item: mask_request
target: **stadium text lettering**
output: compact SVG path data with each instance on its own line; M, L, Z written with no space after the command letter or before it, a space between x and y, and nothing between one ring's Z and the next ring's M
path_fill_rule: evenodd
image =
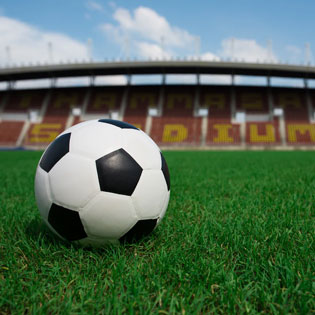
M60 93L60 95L59 93L54 101L53 106L53 107L57 109L64 107L70 107L70 105L76 105L77 99L77 94L73 93L63 94L65 93Z
M226 102L226 98L224 94L220 93L213 93L209 94L206 94L204 100L204 104L202 104L203 107L216 108L220 109L224 109L225 107Z
M116 100L116 95L112 93L97 93L92 104L92 108L94 109L107 108L111 109L115 108Z
M169 94L167 98L167 108L169 109L178 108L182 108L191 109L192 107L192 96L189 94Z
M315 143L315 124L288 124L287 127L288 137L288 141L292 143L299 142L303 142L298 138L301 136L307 137L307 140L304 142L308 142L310 141Z
M34 124L30 132L29 141L31 143L49 143L54 140L61 131L62 129L62 124L58 123L45 123L41 124Z
M130 108L133 109L147 107L151 107L156 106L155 101L155 95L151 93L136 93L131 96L130 104Z
M245 93L241 95L241 108L244 109L262 109L263 107L263 102L262 95L258 93Z
M229 131L232 130L232 125L230 124L214 124L213 127L217 132L217 136L213 138L213 142L216 143L229 143L234 142L234 139L229 135Z
M262 133L258 131L258 125L256 124L250 124L249 126L250 138L250 142L253 143L276 142L275 133L275 129L273 125L271 124L265 124L264 127L265 130L263 134Z
M278 97L279 106L285 108L289 107L300 108L301 106L301 101L299 95L296 93L280 93Z
M184 125L180 124L166 124L164 127L162 139L162 142L181 142L185 140L187 138L188 132L187 128Z

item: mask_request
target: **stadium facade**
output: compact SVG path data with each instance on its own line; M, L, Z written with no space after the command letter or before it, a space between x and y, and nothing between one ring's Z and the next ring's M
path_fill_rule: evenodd
M7 89L0 92L0 146L5 147L43 148L65 129L79 122L91 119L110 118L123 120L145 130L161 147L176 148L274 148L285 149L290 148L315 149L315 89L308 87L308 80L315 79L315 67L278 64L258 64L239 62L179 61L116 62L46 65L4 68L0 69L0 82L7 82ZM15 81L42 78L51 79L51 87L39 89L14 89ZM127 75L127 85L113 86L98 86L94 84L96 77L106 75ZM55 80L64 77L90 77L90 85L82 87L56 87ZM196 84L166 84L164 77L169 74L196 74ZM236 85L234 79L236 75L266 77L266 86L254 86ZM303 79L304 85L299 88L270 86L270 80L274 77ZM160 74L163 78L161 84L132 85L131 76L140 75ZM232 84L226 85L200 84L200 75L230 75Z

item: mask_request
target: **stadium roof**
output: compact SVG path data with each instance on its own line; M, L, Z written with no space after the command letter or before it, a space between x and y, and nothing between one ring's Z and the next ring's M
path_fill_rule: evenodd
M244 62L194 61L185 61L179 60L177 61L125 61L103 62L70 63L66 64L43 65L0 68L0 81L12 81L30 79L89 76L112 75L160 74L214 74L239 75L264 76L315 79L315 66L277 64L249 63Z

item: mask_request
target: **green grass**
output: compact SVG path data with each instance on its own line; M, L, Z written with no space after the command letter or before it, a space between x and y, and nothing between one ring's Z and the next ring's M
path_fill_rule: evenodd
M34 200L33 187L35 168L41 152L0 152L0 313L58 313L63 314L94 313L115 314L125 313L154 314L179 313L253 313L262 312L307 314L315 311L314 261L315 163L315 152L165 152L171 175L171 198L168 211L162 223L150 237L136 244L113 246L102 249L87 249L68 244L58 240L50 234L42 223Z

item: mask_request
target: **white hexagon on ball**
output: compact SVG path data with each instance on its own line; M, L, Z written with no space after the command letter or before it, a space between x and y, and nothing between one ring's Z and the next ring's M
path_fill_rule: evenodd
M68 153L55 165L49 173L49 179L52 198L54 202L60 205L68 207L74 210L79 210L79 208L83 208L99 191L98 180L94 161L86 158L75 155L71 153Z
M76 128L73 132L71 138L70 147L70 151L78 155L90 158L94 160L98 159L106 154L121 148L122 144L122 130L112 125L98 122L99 121L95 121L91 124L86 123L80 128Z
M107 119L101 119L82 123L70 128L57 137L48 147L40 159L35 178L35 192L37 204L42 217L52 231L64 239L90 245L99 245L138 240L152 232L161 221L167 208L170 192L170 184L168 168L165 159L154 142L144 133L132 125L119 121Z
M124 235L131 227L135 225L138 219L130 197L106 192L101 192L80 212L80 216L88 235L90 236L108 240L118 239Z
M168 191L164 176L161 170L144 170L141 176L141 178L134 192L131 197L133 201L136 211L139 217L144 218L159 218L162 214L164 203L168 195Z

